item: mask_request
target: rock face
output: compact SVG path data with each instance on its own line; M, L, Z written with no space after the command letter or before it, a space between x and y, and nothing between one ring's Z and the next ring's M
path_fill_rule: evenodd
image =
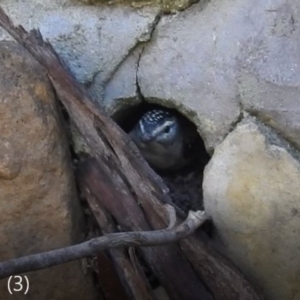
M103 99L101 101L101 106L105 108L106 112L110 115L113 115L117 112L119 112L128 108L131 106L139 104L142 102L137 90L136 75L138 64L139 58L141 54L143 47L138 47L134 50L133 54L127 57L118 68L118 71L114 74L112 76L109 81L105 87Z
M299 24L300 12L300 5L299 1L277 0L266 1L228 0L212 0L205 6L199 3L177 15L162 18L155 30L151 41L142 55L138 72L138 80L142 95L150 101L161 102L168 106L177 107L197 125L209 151L213 152L214 147L224 138L238 120L241 111L245 110L259 115L270 125L274 127L299 146L299 118L297 117L300 79L300 64L299 60L300 34Z
M141 93L148 101L161 103L170 107L176 107L196 124L206 144L206 148L213 154L212 161L208 167L204 180L204 197L206 208L213 217L214 222L228 255L255 285L263 289L268 300L288 299L300 299L299 278L300 261L299 256L299 240L297 236L300 228L298 213L300 204L298 193L299 175L299 163L289 150L287 142L274 145L273 133L268 134L264 127L248 120L230 134L245 112L256 116L265 124L275 129L284 138L300 150L299 128L300 68L299 54L300 44L300 2L287 0L251 1L212 0L205 6L197 4L181 13L174 16L163 17L157 25L150 42L142 54L138 70L138 81Z
M293 300L300 299L300 262L299 258L300 250L299 230L300 226L300 197L299 193L300 171L300 158L299 153L293 150L272 131L252 118L245 118L233 132L228 135L221 145L216 148L213 158L206 168L203 185L205 210L210 215L217 230L216 241L220 242L225 249L225 252L232 260L255 285L262 289L267 299L274 300Z
M0 261L70 245L82 240L81 216L67 147L53 93L52 88L44 71L27 52L12 42L1 42L0 47L0 126L1 130L0 145L0 238L1 242L0 253ZM95 293L90 276L84 274L81 262L77 261L65 265L27 274L30 284L28 295L31 299L95 299ZM20 293L12 297L8 292L6 279L0 281L0 289L1 299L23 299L24 295Z
M128 5L139 8L140 7L152 5L160 7L163 12L176 12L177 10L181 10L185 9L195 3L199 1L195 0L144 0L140 0L136 1L128 0L112 0L114 1L106 0L80 0L84 3L93 4L102 3L106 3L110 4L115 3L125 3Z
M138 9L125 5L100 5L94 6L82 4L78 1L70 0L59 1L53 0L43 2L36 0L24 3L16 0L3 0L0 4L16 24L20 24L28 30L35 28L39 28L44 38L48 39L59 54L66 62L77 79L87 87L95 100L99 102L106 99L102 106L108 104L109 109L114 109L115 106L120 106L119 101L124 100L128 105L138 104L140 100L137 90L136 77L137 63L139 59L139 45L149 40L161 9L153 7L143 7ZM11 38L0 28L0 40Z

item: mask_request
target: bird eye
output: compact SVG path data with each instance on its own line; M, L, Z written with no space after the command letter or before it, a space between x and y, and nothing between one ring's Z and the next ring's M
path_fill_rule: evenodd
M169 125L164 128L164 133L166 133L166 134L170 132L171 128Z

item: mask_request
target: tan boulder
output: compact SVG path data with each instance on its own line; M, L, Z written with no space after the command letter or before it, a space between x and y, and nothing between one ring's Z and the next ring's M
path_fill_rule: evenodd
M223 249L228 256L257 287L262 289L267 300L295 300L300 299L300 241L299 237L300 227L300 196L299 192L300 176L300 170L299 153L295 151L273 131L252 118L248 117L237 126L216 149L214 154L206 169L203 183L205 211L211 216L216 229L215 240Z
M67 145L52 88L44 71L28 53L15 43L11 42L1 42L0 47L0 183L0 261L62 247L78 242L83 239L82 230L82 220L80 208L76 193ZM37 300L44 299L94 299L95 291L89 274L85 276L81 261L76 261L67 264L27 274L30 284L28 298ZM7 279L2 279L0 283L0 291L1 299L12 299L7 289ZM14 299L24 299L24 294L20 293L14 293Z

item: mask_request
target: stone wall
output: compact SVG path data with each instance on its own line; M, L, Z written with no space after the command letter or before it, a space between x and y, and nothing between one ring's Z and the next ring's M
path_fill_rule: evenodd
M300 200L297 189L299 183L300 117L299 105L300 87L300 3L292 0L249 1L245 0L214 0L197 3L177 14L163 15L161 6L143 6L139 9L123 3L89 5L71 0L42 2L37 0L23 2L11 0L1 0L0 4L13 19L28 29L39 27L44 37L48 38L60 55L64 58L79 81L85 85L98 103L110 114L146 101L177 109L195 123L212 158L204 174L204 203L216 228L215 243L270 300L296 300L300 298L299 220ZM7 39L6 34L1 30L0 39Z

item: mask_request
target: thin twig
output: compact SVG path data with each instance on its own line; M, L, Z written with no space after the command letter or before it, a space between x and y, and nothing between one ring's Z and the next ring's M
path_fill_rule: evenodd
M177 219L176 216L176 212L173 206L172 206L168 204L166 204L165 206L166 208L167 213L168 211L169 217L169 224L168 229L172 229L176 224Z
M100 251L110 248L145 246L153 246L176 242L181 239L186 237L194 232L207 218L205 212L199 211L196 212L190 211L187 219L182 223L176 227L169 229L145 232L137 232L115 233L92 239L86 242L76 245L64 248L14 259L1 263L0 264L0 279L13 275L43 269L72 261L98 253Z

